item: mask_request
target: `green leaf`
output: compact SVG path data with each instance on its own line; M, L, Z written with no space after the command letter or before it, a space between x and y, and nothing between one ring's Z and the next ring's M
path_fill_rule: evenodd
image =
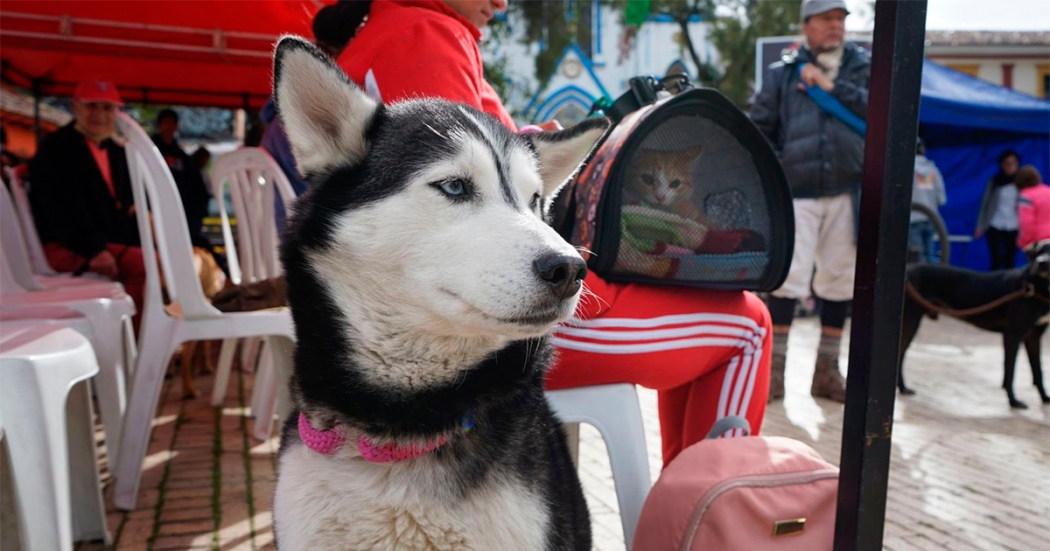
M650 14L651 0L627 0L624 16L627 25L637 27L642 25L646 20Z

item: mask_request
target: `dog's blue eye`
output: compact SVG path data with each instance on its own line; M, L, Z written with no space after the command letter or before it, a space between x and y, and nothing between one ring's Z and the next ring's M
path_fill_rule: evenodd
M459 179L455 179L440 183L439 188L445 193L450 196L459 196L464 194L466 190L466 187L463 181Z

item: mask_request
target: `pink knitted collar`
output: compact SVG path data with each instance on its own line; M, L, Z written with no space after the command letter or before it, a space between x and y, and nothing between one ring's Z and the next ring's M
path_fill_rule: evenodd
M403 461L414 458L434 450L448 442L448 437L443 435L430 442L399 445L395 443L379 444L375 443L362 433L357 440L358 449L362 457L369 462L380 463ZM298 420L298 429L301 438L308 448L322 455L332 455L345 443L346 439L338 424L329 430L318 430L313 428L304 412L300 412ZM472 422L465 422L463 428L468 431L471 426Z

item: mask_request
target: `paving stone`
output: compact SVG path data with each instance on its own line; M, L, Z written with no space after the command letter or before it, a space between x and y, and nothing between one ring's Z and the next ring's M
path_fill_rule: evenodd
M214 528L214 520L210 519L187 521L183 521L161 522L158 534L160 536L176 535L199 534L210 534Z
M151 548L156 551L206 549L211 549L210 538L201 534L182 534L184 535L158 537L154 542Z
M166 506L162 512L160 518L161 523L184 521L200 521L205 520L211 522L213 521L213 514L210 502L205 506L188 508L184 507L175 509L170 509Z

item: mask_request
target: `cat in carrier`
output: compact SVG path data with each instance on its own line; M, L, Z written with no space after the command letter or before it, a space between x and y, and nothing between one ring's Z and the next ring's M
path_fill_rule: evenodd
M698 145L681 150L665 150L641 148L636 152L628 169L623 190L623 204L621 216L623 235L617 260L617 269L657 278L672 277L677 270L678 260L667 255L691 253L702 246L709 228L705 215L695 204L693 170L704 148Z

